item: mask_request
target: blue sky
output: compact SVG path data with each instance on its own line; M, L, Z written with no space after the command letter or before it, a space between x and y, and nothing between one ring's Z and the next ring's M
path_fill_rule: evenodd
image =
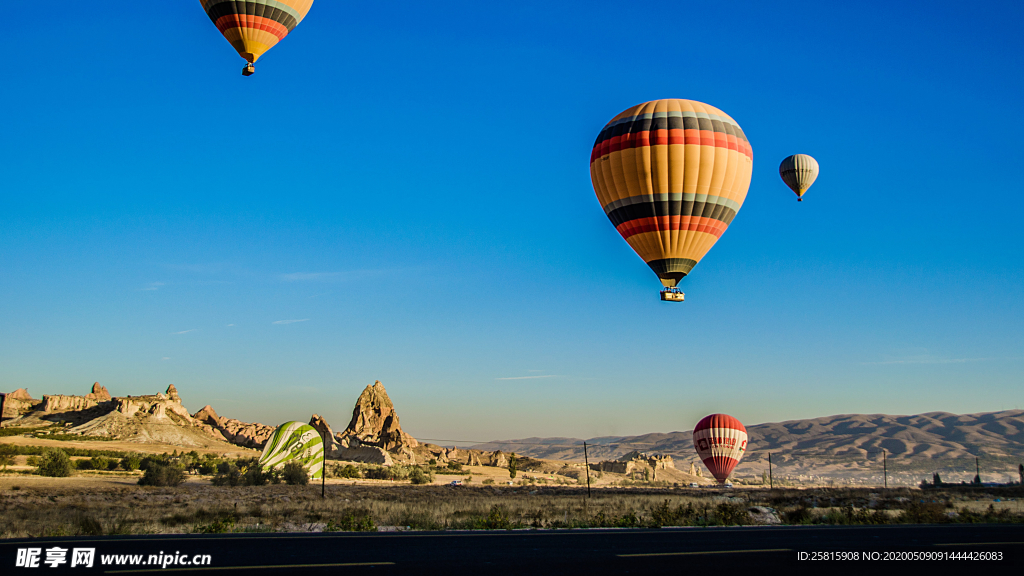
M397 404L404 428L418 437L482 440L531 436L591 436L686 430L707 413L723 411L751 423L848 413L978 412L1022 407L1024 236L1020 223L1023 41L1017 26L1024 14L1020 3L906 5L736 2L701 9L677 2L490 3L319 2L296 31L259 61L255 77L240 77L242 62L193 1L154 4L53 2L44 19L30 2L10 7L2 47L0 163L0 390L27 386L32 394L84 392L96 380L118 395L152 393L174 382L191 411L210 403L224 416L273 423L323 414L337 428L344 427L360 389L379 378ZM690 98L720 107L740 123L754 147L754 177L746 203L728 231L683 284L687 303L660 303L659 282L606 220L589 183L589 151L603 124L626 107L656 98ZM801 205L778 178L777 163L791 153L813 154L822 174Z

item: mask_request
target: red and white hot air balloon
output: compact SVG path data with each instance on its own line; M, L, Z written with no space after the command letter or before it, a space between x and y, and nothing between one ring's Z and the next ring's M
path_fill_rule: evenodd
M724 483L741 459L747 447L747 433L745 427L734 417L724 414L712 414L702 419L693 430L693 440L695 449L705 465L719 483Z

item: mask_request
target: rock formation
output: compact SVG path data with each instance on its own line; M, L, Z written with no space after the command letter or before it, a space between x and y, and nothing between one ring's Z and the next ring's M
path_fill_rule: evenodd
M490 459L488 463L489 466L500 467L508 467L508 461L504 453L499 450L497 450L490 454Z
M313 414L308 424L318 431L325 440L325 452L327 458L340 458L339 453L343 448L336 438L332 429L325 419L317 414Z
M176 387L172 384L170 384L167 389L165 393L170 400L174 402L181 403L181 400L177 392Z
M399 450L403 447L412 448L418 446L418 442L411 436L402 431L393 404L380 381L376 381L373 385L365 388L357 400L350 423L344 432L338 438L343 447L373 446L388 451Z
M211 406L207 405L194 414L191 418L207 429L210 434L224 439L229 442L241 446L258 449L262 449L276 428L259 423L247 423L236 420L218 416ZM173 390L168 389L168 397ZM176 389L173 396L177 397Z
M13 392L6 394L0 394L0 419L6 420L16 418L31 410L36 406L40 404L42 400L33 399L29 394L25 388L19 388Z
M111 400L112 398L108 390L97 382L93 383L92 392L84 396L86 399L95 401L97 403Z

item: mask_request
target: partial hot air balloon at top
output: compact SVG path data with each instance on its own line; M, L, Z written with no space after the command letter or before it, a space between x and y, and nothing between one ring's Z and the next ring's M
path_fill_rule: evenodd
M747 433L745 427L735 418L725 414L712 414L702 419L695 427L693 431L694 446L700 458L711 473L719 483L724 483L743 456L747 447Z
M707 253L730 224L744 202L752 175L752 149L739 125L721 110L700 102L678 99L664 99L644 103L630 108L613 118L600 132L593 148L590 165L592 181L597 197L607 216L625 240L657 275L666 289L662 291L662 300L683 301L684 295L676 286Z
M819 171L819 167L817 161L811 156L804 154L797 154L785 158L780 165L779 171L782 179L793 191L798 197L798 201L802 201L802 196L811 186L817 178Z
M236 50L248 63L243 69L243 75L249 76L254 73L254 63L265 53L291 32L303 19L309 11L314 0L200 0L204 10L223 35Z

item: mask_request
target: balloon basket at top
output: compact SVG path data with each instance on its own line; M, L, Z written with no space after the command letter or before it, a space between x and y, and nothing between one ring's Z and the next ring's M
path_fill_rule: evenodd
M661 301L684 302L684 293L677 288L668 288L661 291Z

